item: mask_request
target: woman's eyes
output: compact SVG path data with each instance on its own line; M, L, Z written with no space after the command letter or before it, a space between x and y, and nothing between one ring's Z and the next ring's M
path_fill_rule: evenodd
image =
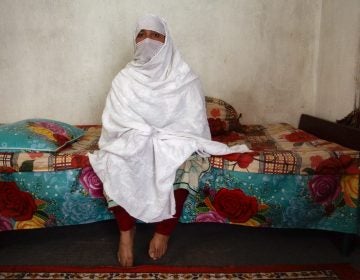
M142 39L146 37L147 38L160 39L165 36L162 35L162 34L155 32L148 33L141 31L140 31L137 36L136 38L138 39Z

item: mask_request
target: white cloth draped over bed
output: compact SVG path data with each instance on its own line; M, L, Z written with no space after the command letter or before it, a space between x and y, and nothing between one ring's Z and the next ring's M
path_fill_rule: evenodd
M103 183L105 193L113 200L127 210L130 215L145 222L156 222L170 218L175 214L175 203L173 189L176 171L180 166L194 151L204 156L211 154L217 155L249 151L245 145L236 146L231 148L218 142L211 141L204 100L199 79L182 59L178 51L174 46L166 24L163 20L155 16L147 15L145 21L138 21L144 25L136 28L147 29L146 22L156 21L164 26L166 34L166 40L159 52L149 61L143 64L133 60L115 77L108 95L102 117L102 123L103 127L99 145L100 150L89 156L92 167Z

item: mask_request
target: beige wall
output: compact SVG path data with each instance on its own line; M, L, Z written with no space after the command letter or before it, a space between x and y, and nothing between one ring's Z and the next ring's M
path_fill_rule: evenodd
M296 125L301 112L311 113L333 118L327 110L341 115L347 112L353 101L350 82L343 70L351 70L355 53L348 50L354 47L358 32L353 28L347 29L346 37L337 23L346 28L359 21L359 0L338 1L334 0L226 0L159 0L155 1L139 0L64 0L60 1L40 0L0 0L0 122L10 122L30 117L45 117L78 124L99 123L104 103L111 81L116 74L131 58L133 48L131 40L133 27L137 17L146 12L162 15L168 21L174 40L184 57L200 77L207 95L223 98L243 114L243 123L288 122ZM341 98L344 102L341 110L332 103L339 97L329 80L335 77L341 77L341 84L350 89ZM340 57L336 64L345 64L328 70L333 51ZM344 38L353 38L348 46ZM341 41L339 47L331 43ZM346 51L346 64L342 59ZM335 28L338 32L326 32ZM327 99L327 104L321 102Z
M356 72L356 64L360 62L360 0L345 0L341 1L333 0L326 0L322 2L322 9L318 67L317 76L317 92L315 110L317 116L334 121L344 117L353 110L355 93L356 89L355 76L360 74Z

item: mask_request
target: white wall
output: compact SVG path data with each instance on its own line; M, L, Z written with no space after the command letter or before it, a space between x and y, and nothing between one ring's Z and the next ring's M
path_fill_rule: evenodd
M316 114L320 117L334 121L343 118L353 110L356 87L355 78L357 74L360 79L360 74L356 72L356 64L360 62L360 0L345 0L341 1L333 0L331 1L327 0L322 2L321 30L320 37L319 55L316 104L315 109Z
M327 37L324 27L329 20L320 18L324 9L329 16L337 13L338 3L344 3L347 9L358 9L360 1L314 0L226 0L152 0L66 0L58 1L36 0L0 0L0 122L10 122L30 117L43 117L56 119L76 124L87 124L100 123L100 117L111 81L116 74L131 58L133 47L131 42L133 29L136 19L145 12L157 13L167 19L175 42L186 60L200 77L207 95L224 98L243 114L242 123L287 122L296 125L301 112L313 113L317 110L325 110L316 101L317 90L325 95L324 85L328 74L324 72L326 56L319 53L325 48L319 42ZM353 100L353 96L343 96L350 105ZM340 20L345 20L346 15L340 14ZM322 64L318 68L318 57ZM348 111L348 106L342 110Z

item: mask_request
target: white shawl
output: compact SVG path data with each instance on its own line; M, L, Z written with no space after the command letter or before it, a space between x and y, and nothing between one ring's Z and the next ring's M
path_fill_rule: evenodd
M212 153L217 155L249 151L245 145L230 147L218 142L211 141L204 100L199 79L182 59L178 51L174 46L165 21L155 16L150 16L153 20L159 21L164 27L166 34L165 43L157 54L147 63L141 64L133 60L122 70L118 74L112 82L112 87L108 95L102 117L103 128L99 144L100 150L89 156L92 167L103 183L105 193L113 200L127 210L130 215L145 222L156 222L170 218L175 214L175 202L173 192L173 187L176 171L181 165L192 153L197 152L205 157Z

